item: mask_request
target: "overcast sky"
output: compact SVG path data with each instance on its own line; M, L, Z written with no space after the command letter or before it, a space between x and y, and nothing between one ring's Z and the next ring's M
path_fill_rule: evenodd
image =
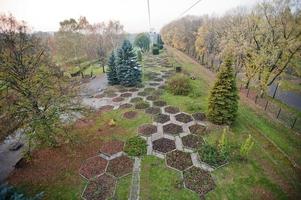
M92 23L106 21L111 19L120 21L124 26L126 31L132 33L149 31L147 5L147 0L0 0L0 13L11 13L19 20L24 20L36 31L54 31L58 30L60 21L71 18L77 18L80 16L86 16L89 22ZM151 25L157 32L165 24L177 18L184 11L198 0L150 0ZM225 11L238 6L249 6L254 5L257 0L203 0L193 8L186 14L193 15L213 14L218 15L222 15Z

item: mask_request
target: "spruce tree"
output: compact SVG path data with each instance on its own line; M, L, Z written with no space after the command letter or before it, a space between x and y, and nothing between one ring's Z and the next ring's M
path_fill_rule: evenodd
M233 123L236 117L238 106L238 97L235 78L233 72L232 64L232 60L230 56L228 56L221 67L219 72L217 76L217 79L211 91L209 98L208 115L208 119L214 123L219 124L227 124L229 125Z
M134 51L131 44L127 39L123 43L122 47L118 50L117 55L118 80L119 80L121 85L129 87L129 86L133 86L138 85L141 81L141 67L137 61L137 59Z
M109 59L108 64L108 69L107 76L108 82L110 85L114 85L119 84L119 80L117 74L117 67L116 65L114 52L113 50L112 53Z

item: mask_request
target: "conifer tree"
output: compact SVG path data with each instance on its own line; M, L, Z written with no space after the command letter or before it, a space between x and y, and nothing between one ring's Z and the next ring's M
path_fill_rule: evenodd
M126 39L123 43L122 47L118 50L117 55L117 65L118 71L117 69L118 79L119 80L121 85L129 87L130 86L134 86L140 83L141 81L141 67L137 61L137 59L134 51L133 50L131 43L127 40Z
M119 80L117 74L117 68L115 60L115 55L113 50L112 53L109 59L108 64L108 69L107 76L108 82L110 85L114 85L119 84Z
M209 97L208 116L209 120L217 124L229 124L229 125L233 123L236 117L238 106L238 97L235 78L233 73L232 64L232 60L229 55L225 60L217 76L217 79L211 92Z

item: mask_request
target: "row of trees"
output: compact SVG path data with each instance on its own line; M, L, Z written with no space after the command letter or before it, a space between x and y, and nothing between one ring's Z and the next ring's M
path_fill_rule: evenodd
M265 94L267 88L284 73L289 73L300 76L296 64L301 58L301 20L300 1L288 0L273 0L257 4L254 8L250 9L238 8L231 11L221 17L207 17L209 16L195 17L190 16L174 21L162 28L161 33L165 43L182 51L197 59L201 63L213 70L217 71L224 57L230 52L234 55L235 76L239 73L243 74L246 86L248 88L251 81L256 81L262 94Z

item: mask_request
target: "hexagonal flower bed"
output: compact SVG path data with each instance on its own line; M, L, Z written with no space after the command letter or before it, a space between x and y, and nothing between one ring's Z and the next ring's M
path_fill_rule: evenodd
M135 109L145 109L149 107L150 106L148 102L142 101L138 102L135 104Z
M184 152L177 150L171 152L166 154L166 162L168 166L172 167L181 171L182 171L193 165L191 158L190 153Z
M141 126L138 128L138 133L145 136L150 136L152 134L157 132L157 126L150 124L145 124Z
M147 95L146 100L153 101L157 100L158 98L158 96L152 95L149 96L148 97Z
M164 109L166 113L175 114L179 112L180 112L179 108L172 106L168 106L164 108Z
M150 88L145 88L144 91L145 92L149 93L155 91L155 88L149 87Z
M173 135L178 134L182 132L183 132L183 128L179 125L172 123L170 123L163 126L163 132L168 134L172 134Z
M133 168L133 162L129 157L125 156L121 156L114 159L110 160L108 165L107 170L106 172L116 177L120 177L125 175L131 173Z
M79 174L88 179L90 179L100 175L105 171L108 161L98 156L96 156L91 158L90 158L85 161L84 162L81 167Z
M139 90L138 88L131 88L127 91L131 92L135 92Z
M124 100L124 98L122 97L115 97L117 98L113 98L112 101L115 102L120 102Z
M192 134L203 135L206 129L206 127L198 124L197 124L190 126L189 129Z
M175 141L165 138L161 138L152 142L153 148L155 150L162 153L166 153L176 149L175 142Z
M124 109L131 108L133 105L129 103L126 103L121 105L120 104L119 109Z
M215 188L215 184L213 179L209 172L203 170L194 166L183 172L184 178L184 183L186 187L196 192L202 196L204 195Z
M113 140L111 141L105 142L101 147L99 151L101 151L99 152L105 155L110 156L111 156L122 151L124 146L124 142L117 140Z
M127 97L131 97L132 95L132 93L123 93L119 96L122 97L126 98Z
M183 137L182 136L182 140L183 146L191 149L196 149L200 147L204 142L203 138L199 136L191 134L192 135L187 135Z
M193 121L192 117L190 115L183 113L179 113L181 114L178 114L175 116L176 120L183 123L187 123Z
M149 83L150 86L158 86L160 84L158 83Z
M147 142L145 140L138 136L136 136L127 140L124 148L124 152L125 152L130 156L141 156L146 155L147 151Z
M127 111L129 112L125 112L123 115L124 118L129 119L133 119L138 116L138 112L134 111Z
M165 123L169 121L170 121L170 116L168 115L162 114L158 114L154 116L154 121L158 123Z
M112 98L117 96L117 93L111 92L107 92L109 93L105 93L107 97Z
M103 175L96 178L96 179L89 182L82 195L82 197L86 200L104 200L108 199L113 196L116 183L116 180L111 176L107 174L103 174Z
M158 107L150 107L146 109L145 112L145 113L155 115L160 113L161 111L162 110Z
M100 110L100 112L113 110L114 106L108 105L104 106L103 106L98 109L99 112Z
M205 113L199 112L195 113L192 114L192 115L194 119L198 121L202 121L206 119L206 117Z
M160 107L162 107L166 105L166 102L164 101L158 100L160 101L157 101L153 102L154 105Z
M138 92L137 95L142 96L147 96L149 94L146 92Z
M131 99L130 102L132 103L136 103L144 100L142 99L144 98L139 97L135 97Z

